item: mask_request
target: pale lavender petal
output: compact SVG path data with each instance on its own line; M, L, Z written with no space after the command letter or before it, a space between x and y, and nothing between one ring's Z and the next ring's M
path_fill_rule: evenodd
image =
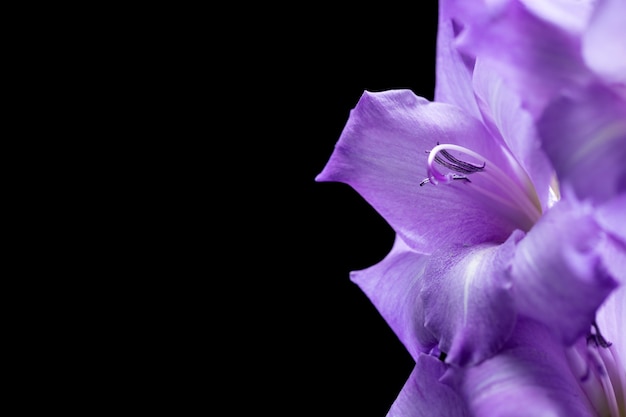
M456 48L455 39L458 29L452 19L448 10L448 2L442 1L439 5L437 40L436 70L435 101L454 104L460 107L476 118L481 117L472 88L472 69L473 63L464 59Z
M625 22L626 16L626 2L622 0L598 0L588 28L583 38L583 56L588 66L607 81L626 85L626 26Z
M437 342L433 335L424 328L424 318L423 305L419 297L423 281L423 271L429 256L418 254L410 249L402 240L396 236L393 248L387 256L379 263L366 269L352 272L351 278L369 298L376 308L416 361L419 352L428 352L435 346Z
M497 211L497 207L473 192L474 188L464 181L455 181L451 184L420 186L420 182L429 176L427 169L428 152L437 142L459 144L473 150L514 176L502 152L480 122L456 106L440 103L431 103L407 90L392 90L383 92L365 92L353 110L329 161L320 174L316 177L316 181L337 181L349 184L376 209L398 234L415 250L428 254L436 247L453 243L468 244L505 241L512 231L519 227L516 218L508 218Z
M520 315L528 316L548 325L561 340L567 344L572 344L577 339L587 334L590 324L594 319L596 310L616 286L617 282L603 262L602 246L608 237L593 218L593 210L590 206L561 200L548 211L518 245L513 262L512 273L516 304Z
M557 94L571 87L583 85L593 76L586 66L580 53L580 39L569 32L535 15L518 1L496 2L497 6L487 8L483 14L471 13L464 31L458 36L458 45L460 50L474 57L478 56L493 65L511 87L522 99L523 104L534 117L538 117L547 103Z
M434 357L426 355L419 355L415 367L389 411L386 417L470 417L466 405L460 395L447 385L439 381L446 369L446 365Z
M542 141L543 147L555 168L561 183L573 187L579 199L591 198L597 201L603 201L626 191L626 101L602 85L594 85L582 90L577 97L563 97L550 104L538 123L538 130Z
M562 345L544 326L528 321L520 321L511 338L499 354L475 367L467 368L463 379L462 390L473 415L483 417L526 417L531 416L554 417L597 417L584 393L570 370Z
M612 347L616 350L625 367L626 365L626 282L613 291L603 305L599 308L596 321L602 334L608 342L612 343Z
M483 117L493 136L500 137L506 144L530 178L543 208L547 208L549 197L549 187L552 180L553 169L543 150L536 130L535 123L530 114L524 109L518 96L505 85L504 81L491 65L477 58L473 75L473 86Z
M481 245L470 247L452 247L433 254L425 272L426 278L422 293L425 309L426 326L440 340L439 349L447 354L446 363L462 366L475 364L494 354L504 343L513 329L516 317L508 272L516 244L523 236L523 232L517 231L503 245Z
M551 0L547 1L543 0L520 0L530 11L538 17L571 33L578 36L586 29L590 17L593 11L595 0Z

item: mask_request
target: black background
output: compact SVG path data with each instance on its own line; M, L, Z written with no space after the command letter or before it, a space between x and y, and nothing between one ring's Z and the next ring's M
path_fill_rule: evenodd
M350 114L363 92L405 88L431 100L434 90L437 2L431 1L401 8L389 3L361 4L355 9L302 5L296 7L234 4L235 10L170 9L170 5L118 12L130 20L126 26L107 22L101 33L106 50L89 42L84 49L95 56L84 62L82 48L67 53L83 65L60 66L60 79L76 86L75 113L67 112L58 124L77 132L79 157L66 156L72 164L80 160L84 168L53 161L53 172L62 167L77 185L66 190L78 203L57 206L62 215L43 219L59 228L59 236L67 237L66 224L76 222L75 249L65 250L53 235L50 243L77 272L79 285L59 288L72 301L62 325L77 319L82 324L68 329L81 343L58 345L81 369L75 385L95 398L87 406L129 409L121 403L132 398L136 409L172 407L173 415L194 414L199 407L213 415L259 415L384 417L413 367L412 359L368 299L349 278L350 271L366 268L382 260L391 248L394 234L382 218L348 185L313 181L327 162ZM60 97L66 98L65 84L52 77ZM64 360L52 359L62 375L66 375ZM34 206L44 211L53 203L43 199ZM90 400L66 390L71 399ZM41 340L44 351L54 342ZM82 38L83 32L71 32L73 38ZM92 386L93 377L105 388Z
M209 365L205 377L207 392L195 387L187 396L208 395L208 409L227 408L230 415L259 415L384 417L412 370L413 360L365 295L349 278L350 271L366 268L382 260L391 248L395 233L366 201L345 183L315 183L315 177L324 168L351 112L365 90L411 89L416 95L434 99L437 2L432 1L397 9L393 4L359 5L358 9L319 8L250 12L254 25L239 22L239 37L227 36L218 25L202 53L212 57L213 72L202 78L209 86L202 111L188 117L206 121L210 148L190 157L201 158L202 175L194 182L193 198L210 200L200 222L209 225L197 234L202 243L190 252L189 259L200 259L208 275L197 275L198 282L208 282L209 289L188 290L200 310L189 330L205 353L200 363ZM209 338L209 346L199 341Z
M255 90L260 105L265 99L269 108L263 111L258 132L260 158L252 181L260 193L253 199L257 215L250 219L250 227L260 230L249 244L258 251L257 287L264 298L254 305L266 313L253 346L262 346L263 353L249 360L259 361L258 390L263 386L263 406L288 415L383 417L413 368L412 359L368 299L349 278L350 271L368 267L382 260L392 246L394 233L384 220L348 185L337 183L318 183L313 180L327 162L352 109L364 90L377 91L405 87L424 97L434 99L437 3L429 2L411 10L380 6L340 16L333 11L316 12L311 20L290 22L270 43L275 45L277 67L266 68L271 85L261 77Z

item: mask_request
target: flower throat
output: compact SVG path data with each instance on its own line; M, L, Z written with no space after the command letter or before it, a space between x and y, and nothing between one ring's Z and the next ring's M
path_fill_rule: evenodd
M428 152L428 173L429 177L421 181L419 185L423 186L428 183L435 185L456 182L461 182L470 187L473 195L486 199L496 207L500 207L505 214L512 218L520 229L527 231L535 224L542 214L541 206L534 187L530 179L524 170L519 164L508 152L504 153L510 168L517 178L513 177L487 158L480 154L462 146L453 144L438 144ZM453 155L451 150L463 154L479 162L471 162L465 161ZM439 167L445 168L450 171L446 173L441 172Z

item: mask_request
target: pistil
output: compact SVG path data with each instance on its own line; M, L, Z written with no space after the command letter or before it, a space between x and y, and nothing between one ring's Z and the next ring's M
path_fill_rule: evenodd
M525 172L512 157L506 155L514 173L522 178L517 181L494 163L482 155L470 149L454 144L437 144L429 153L427 161L429 177L421 182L420 186L429 183L436 185L441 183L448 184L455 180L462 180L472 186L475 192L507 207L509 212L521 213L523 220L519 221L526 231L541 217L541 208L538 198L530 180ZM475 163L464 161L452 155L450 151L459 152L481 162ZM479 185L471 180L472 175L485 180ZM438 166L446 168L451 172L445 173L441 172ZM520 216L512 216L518 219Z

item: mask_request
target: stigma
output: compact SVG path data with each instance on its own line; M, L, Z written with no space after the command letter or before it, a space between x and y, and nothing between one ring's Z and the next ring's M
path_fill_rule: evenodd
M499 163L507 166L500 166L479 153L465 147L454 144L438 144L428 152L427 165L428 178L424 179L419 183L420 187L428 184L437 185L441 184L462 183L468 187L469 195L479 198L495 210L513 220L516 226L527 232L538 220L541 216L542 210L536 191L528 175L518 162L506 149L502 148L503 157Z

